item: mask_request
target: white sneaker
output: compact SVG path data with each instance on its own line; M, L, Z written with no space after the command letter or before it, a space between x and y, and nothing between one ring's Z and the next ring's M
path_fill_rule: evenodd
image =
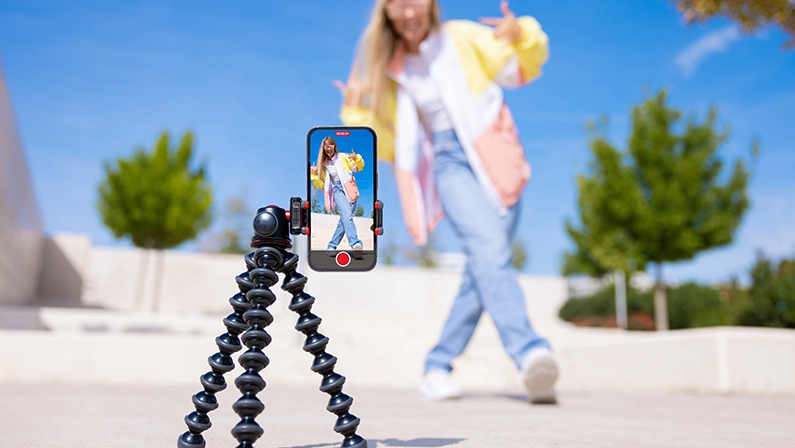
M548 348L541 347L530 350L521 363L521 371L530 402L534 404L557 404L556 395L553 387L558 377L558 368L553 354Z
M445 370L436 369L426 373L420 386L418 393L421 398L434 401L458 398L462 395L459 388L452 379L450 373Z
M354 259L362 259L363 249L363 248L362 244L355 244L353 248Z

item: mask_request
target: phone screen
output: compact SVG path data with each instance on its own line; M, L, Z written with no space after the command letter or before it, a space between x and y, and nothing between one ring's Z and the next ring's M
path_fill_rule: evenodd
M307 194L310 212L308 220L310 245L309 256L309 267L317 271L366 271L376 267L377 253L375 225L377 193L377 173L376 134L372 129L365 127L318 127L309 131L307 138Z

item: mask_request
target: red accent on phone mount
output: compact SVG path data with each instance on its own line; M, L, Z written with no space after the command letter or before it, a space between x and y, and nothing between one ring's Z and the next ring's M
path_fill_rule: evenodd
M383 221L383 208L384 206L382 201L376 200L374 204L374 232L376 236L380 236L384 234Z
M289 210L286 214L289 221L290 234L295 235L309 235L308 220L309 201L304 201L299 197L290 197L290 203Z

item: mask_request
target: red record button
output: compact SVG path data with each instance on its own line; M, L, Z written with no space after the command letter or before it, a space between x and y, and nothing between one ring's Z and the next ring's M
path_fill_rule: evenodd
M347 252L341 251L336 256L335 260L337 264L341 267L346 267L350 264L351 260L351 256Z

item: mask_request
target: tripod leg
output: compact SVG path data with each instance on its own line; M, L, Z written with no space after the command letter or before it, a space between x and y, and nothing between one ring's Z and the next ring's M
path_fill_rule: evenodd
M271 343L271 337L264 329L273 322L273 316L266 310L277 298L269 288L279 280L275 270L282 262L281 252L271 247L262 247L246 256L249 277L254 285L246 294L246 298L252 307L244 313L243 317L249 328L240 338L249 350L240 355L238 361L245 370L234 382L243 395L233 405L234 411L241 417L241 421L232 429L232 434L239 443L238 448L253 448L255 442L264 432L256 422L254 418L264 410L264 404L255 396L267 386L258 372L269 365L269 358L261 351Z
M321 391L327 393L331 396L326 409L338 416L333 430L345 437L340 448L367 448L367 441L355 433L361 419L348 412L353 402L353 398L341 391L345 382L345 377L333 371L337 358L325 351L329 338L317 332L322 319L310 312L315 298L303 291L307 278L296 271L298 255L287 252L281 252L285 259L284 263L279 271L285 275L284 281L281 288L293 295L288 309L300 314L295 329L307 335L303 349L315 356L311 370L323 376L320 387Z
M254 286L247 272L236 277L239 292L229 299L234 312L226 317L223 321L227 329L226 333L217 337L215 341L218 347L219 351L207 359L212 370L202 376L200 380L204 390L192 396L192 401L196 410L185 417L185 422L189 430L180 436L178 440L178 448L205 448L205 441L201 433L211 427L211 422L207 414L219 406L215 394L225 389L227 385L222 375L234 369L234 362L230 356L242 348L238 335L250 327L244 320L243 315L252 306L244 295Z

